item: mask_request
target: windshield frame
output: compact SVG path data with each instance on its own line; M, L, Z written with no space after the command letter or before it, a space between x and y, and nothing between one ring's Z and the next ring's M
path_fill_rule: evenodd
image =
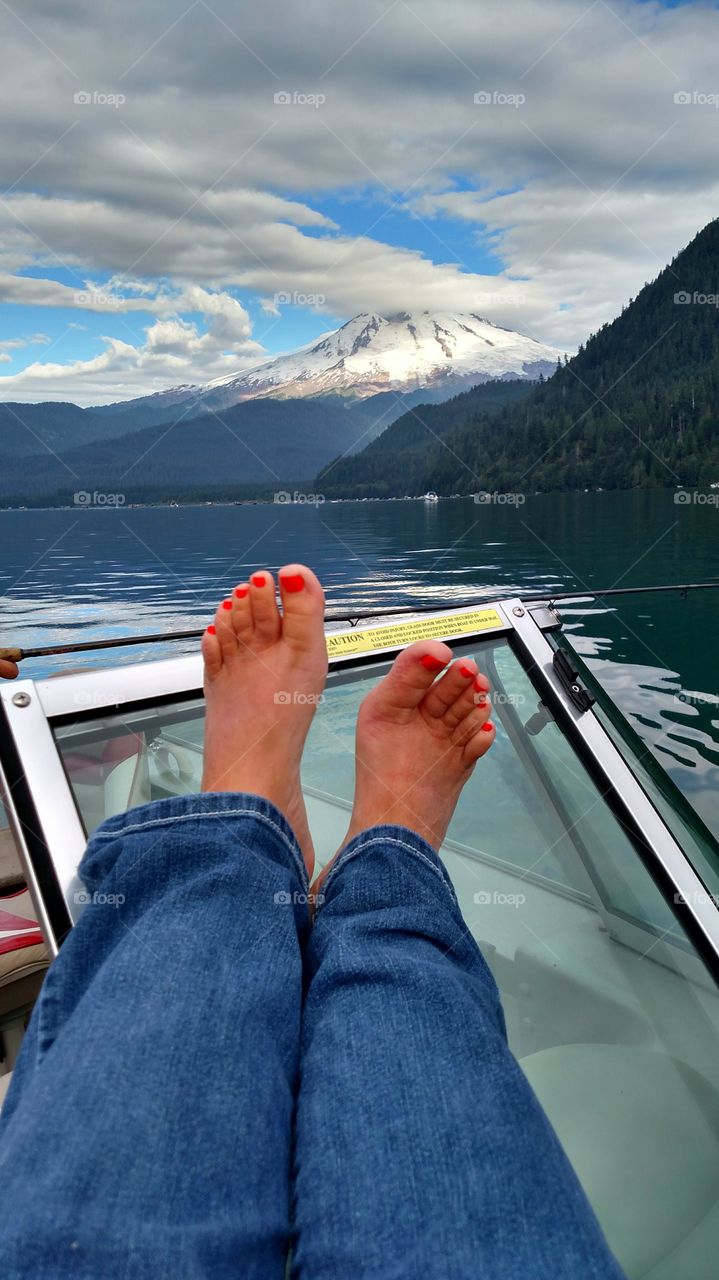
M13 825L43 927L54 951L82 911L75 899L82 887L76 871L86 844L86 835L53 732L60 723L83 723L125 707L135 715L167 703L182 703L202 696L202 664L200 655L85 672L37 682L25 681L0 689L5 730L0 745L4 797ZM430 620L437 635L455 648L491 637L506 636L531 681L631 839L632 843L698 950L719 976L719 911L714 900L707 901L707 888L663 817L593 710L580 711L571 701L552 667L555 649L544 631L554 623L543 606L525 608L519 599L480 606L497 612L496 623L475 632L462 632L456 619L464 610L448 609L420 617L424 628ZM330 658L333 679L351 679L358 669L375 667L391 658L407 641ZM396 619L378 619L371 629L377 642L377 627L396 627ZM330 636L344 635L355 645L357 628L327 632ZM677 892L685 901L675 905Z

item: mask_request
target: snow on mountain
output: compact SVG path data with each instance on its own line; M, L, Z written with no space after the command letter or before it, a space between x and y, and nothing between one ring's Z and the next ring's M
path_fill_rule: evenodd
M363 398L387 391L408 392L418 389L447 387L447 395L467 384L511 377L532 379L555 372L559 352L535 340L496 325L476 314L420 313L385 317L364 313L295 352L266 360L238 374L208 383L203 394L228 402L257 397L298 398L331 394Z
M404 394L426 389L434 400L445 399L472 385L497 379L518 378L534 379L552 374L562 353L531 338L498 326L475 314L425 312L387 317L364 313L293 352L266 359L248 369L199 386L180 386L127 402L97 407L96 412L106 414L141 412L149 423L166 420L168 408L185 414L224 410L244 401L259 398L309 398L327 395L361 399L388 392Z

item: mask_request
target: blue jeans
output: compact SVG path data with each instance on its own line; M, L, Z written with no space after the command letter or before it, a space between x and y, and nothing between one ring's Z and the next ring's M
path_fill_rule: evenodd
M415 833L386 825L361 834L345 849L328 878L314 928L309 921L307 874L287 820L268 802L253 795L221 794L162 800L108 820L92 837L80 871L91 901L42 987L0 1122L0 1273L4 1280L225 1280L283 1280L289 1247L296 1280L479 1280L620 1280L621 1275L566 1157L507 1045L496 983L462 919L449 879L437 855Z

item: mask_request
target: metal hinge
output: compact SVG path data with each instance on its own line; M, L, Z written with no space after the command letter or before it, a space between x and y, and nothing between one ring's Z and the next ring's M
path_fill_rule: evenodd
M532 619L541 631L548 631L562 628L562 621L560 615L553 607L544 605L530 609Z

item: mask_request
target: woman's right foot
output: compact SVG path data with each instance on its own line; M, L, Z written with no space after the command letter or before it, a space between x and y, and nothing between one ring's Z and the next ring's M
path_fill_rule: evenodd
M459 659L438 680L436 676L451 663L452 649L439 641L424 641L412 645L399 655L389 673L363 701L357 721L355 801L344 847L357 834L382 823L410 828L439 851L461 792L472 773L477 760L488 751L495 739L495 728L489 720L489 683L471 659ZM324 869L315 887L318 891L330 867Z
M202 639L205 676L206 713L203 791L252 793L267 798L284 814L296 834L310 877L314 867L314 855L300 783L300 763L308 730L323 692L327 669L327 654L324 630L324 593L317 578L305 565L288 565L279 572L282 613L277 608L274 579L268 571L260 571L236 588L231 598L223 602Z

